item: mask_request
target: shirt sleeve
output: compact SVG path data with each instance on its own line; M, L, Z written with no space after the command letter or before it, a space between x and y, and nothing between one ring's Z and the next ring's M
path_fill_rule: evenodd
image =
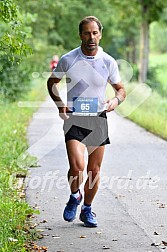
M110 63L109 72L109 77L108 79L111 84L116 84L120 82L121 80L121 79L117 63L115 59L112 59L114 60Z
M53 70L53 74L54 74L56 78L61 79L62 79L65 74L66 74L67 70L67 63L64 57L62 57L59 61L55 69Z

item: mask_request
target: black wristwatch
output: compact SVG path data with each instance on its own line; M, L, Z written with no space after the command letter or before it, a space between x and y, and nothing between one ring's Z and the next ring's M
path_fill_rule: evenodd
M122 102L119 97L116 96L115 99L116 97L118 101L118 105L120 105Z

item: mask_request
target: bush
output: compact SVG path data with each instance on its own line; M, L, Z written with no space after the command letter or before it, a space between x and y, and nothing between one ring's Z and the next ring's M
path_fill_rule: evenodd
M162 96L166 96L167 94L166 95L165 85L162 85L164 84L160 82L158 78L158 74L159 66L153 66L149 68L148 71L147 79L146 84L148 84L152 89L156 91Z
M0 95L3 100L11 101L15 101L19 98L25 95L30 88L31 84L30 80L31 78L30 76L32 69L30 64L26 64L26 60L24 60L20 63L14 62L9 61L7 56L5 54L2 58L3 62L3 68L1 69L0 76Z
M37 41L36 42L34 48L34 53L31 55L24 58L20 63L16 58L14 63L9 60L7 55L1 55L0 78L0 97L2 100L6 100L11 102L15 101L24 96L30 90L32 81L32 75L34 71L41 77L48 75L49 78L49 74L50 70L49 66L53 56L55 54L59 55L59 57L66 52L62 46L48 46Z
M138 81L139 70L137 64L132 64L131 62L131 65L133 69L133 75L131 81L131 82Z
M163 71L163 67L161 66L155 65L157 66L150 66L147 73L147 77L146 84L150 86L152 89L153 90L157 92L162 96L164 97L167 96L167 86L162 83L159 79L159 72L160 70ZM137 65L135 64L132 65L133 71L133 76L131 80L131 82L137 82L138 80L139 71ZM165 70L165 65L164 67L164 72Z

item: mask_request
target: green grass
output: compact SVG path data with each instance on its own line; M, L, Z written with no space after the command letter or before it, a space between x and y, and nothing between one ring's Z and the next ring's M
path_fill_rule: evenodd
M0 151L1 155L0 164L0 252L10 252L14 251L21 252L26 251L24 247L25 242L28 238L30 232L27 232L26 223L27 217L33 213L33 209L29 206L24 198L20 199L20 191L16 189L15 184L17 180L13 174L26 174L26 166L29 166L31 162L31 157L28 164L26 159L25 162L26 164L24 168L19 166L17 161L19 156L27 149L28 145L27 146L26 134L27 126L35 109L36 108L23 108L19 107L17 103L8 103L4 104L1 104L0 109L1 118L0 125ZM34 84L33 92L30 92L28 96L24 98L25 100L34 101L42 100L45 96L46 92L45 93L44 82L40 80Z
M120 114L128 118L141 126L151 132L161 137L162 138L167 139L167 99L163 97L162 97L157 93L155 91L151 93L151 94L143 103L138 106L138 101L140 101L142 94L138 91L134 92L132 96L132 91L136 89L135 88L139 86L140 84L131 83L125 86L128 94L125 102L120 105L117 110Z
M156 54L151 53L149 57L149 63L150 67L156 67L157 71L156 70L157 74L157 78L159 82L163 85L167 86L167 53L161 54ZM167 87L165 88L163 89L167 91Z
M152 91L151 95L146 99L139 105L138 104L143 96L144 97L147 91L143 89L139 90L140 84L136 83L130 83L125 85L127 92L127 96L126 101L119 106L117 110L121 115L126 117L138 124L147 130L167 140L167 70L166 72L167 66L167 54L155 54L151 53L149 59L149 63L150 67L154 67L156 71L156 78L160 87L156 92L156 90ZM161 91L162 95L157 91L159 90Z
M151 53L149 57L149 64L153 66L162 65L167 65L167 53L161 54L155 53Z

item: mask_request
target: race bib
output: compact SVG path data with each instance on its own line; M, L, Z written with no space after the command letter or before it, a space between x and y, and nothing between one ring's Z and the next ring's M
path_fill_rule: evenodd
M73 97L73 115L84 116L95 116L97 115L98 103L98 98L95 97L95 98L76 97Z

